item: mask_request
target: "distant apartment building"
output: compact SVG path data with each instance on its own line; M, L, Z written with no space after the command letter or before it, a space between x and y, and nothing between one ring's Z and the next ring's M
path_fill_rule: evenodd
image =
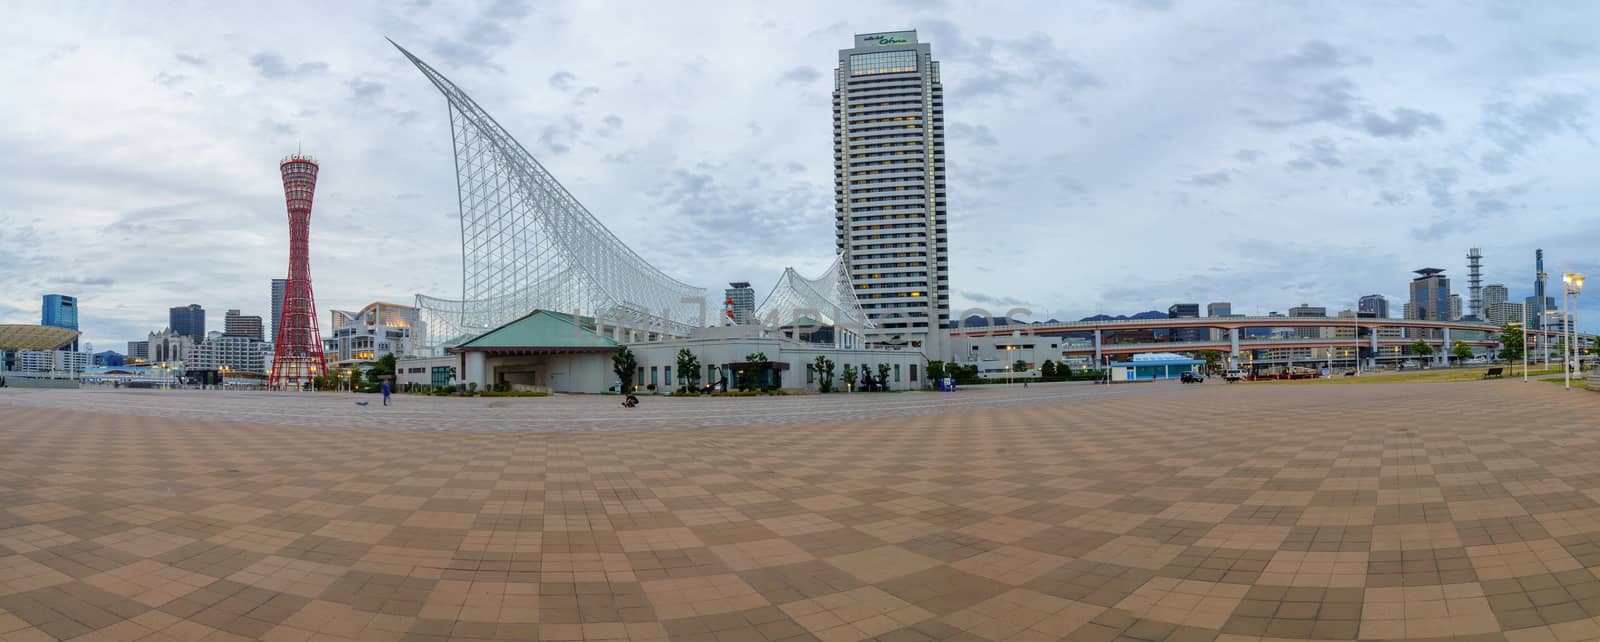
M1179 303L1169 306L1167 313L1169 318L1195 318L1199 317L1199 305L1196 303Z
M356 367L368 365L388 354L403 357L417 354L426 335L426 330L418 308L383 302L374 302L357 311L330 310L330 328L332 335L323 339L326 356L331 367L336 363L342 367Z
M1389 306L1387 298L1380 294L1370 294L1359 298L1357 312L1359 316L1366 318L1389 318Z
M1501 301L1487 306L1488 321L1494 325L1501 326L1512 323L1519 324L1524 323L1524 311L1525 307L1523 303L1512 303Z
M1487 312L1492 306L1509 302L1509 293L1507 287L1502 284L1491 284L1484 286L1482 294L1485 313L1487 319Z
M242 315L238 309L229 309L225 315L225 321L223 335L231 337L240 337L253 339L257 341L264 341L264 328L263 319L256 315Z
M138 362L148 361L149 357L149 341L129 341L127 344L127 351L126 360L131 361L137 360Z
M1412 302L1407 302L1403 304L1403 314L1402 318L1408 320L1414 320L1419 319L1417 307Z
M193 348L185 360L185 370L190 371L200 370L229 371L262 374L267 373L262 348L263 342L256 338L230 335L220 332L209 332L205 341Z
M1463 317L1463 302L1460 294L1451 294L1449 297L1449 314L1447 320L1454 321L1460 321Z
M125 362L125 356L112 350L107 350L93 354L92 359L93 365L97 366L114 367L123 366Z
M89 365L90 355L86 353L72 350L17 350L16 355L16 369L25 372L81 372Z
M1311 306L1303 302L1301 305L1288 309L1288 316L1292 318L1327 318L1326 308L1321 306ZM1322 336L1321 328L1313 327L1297 327L1292 330L1294 338L1318 338Z
M1233 316L1230 302L1213 302L1207 304L1207 317L1228 317Z

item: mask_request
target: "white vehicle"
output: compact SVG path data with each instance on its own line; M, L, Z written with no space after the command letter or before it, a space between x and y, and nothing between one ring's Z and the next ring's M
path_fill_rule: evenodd
M1223 378L1230 383L1236 382L1244 379L1245 375L1243 371L1238 369L1228 369L1223 374Z

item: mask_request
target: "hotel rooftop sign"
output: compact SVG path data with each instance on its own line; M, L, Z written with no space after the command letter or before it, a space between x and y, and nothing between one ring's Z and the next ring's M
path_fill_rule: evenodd
M872 34L858 35L858 47L903 45L916 43L916 31L901 31L899 32L888 32Z

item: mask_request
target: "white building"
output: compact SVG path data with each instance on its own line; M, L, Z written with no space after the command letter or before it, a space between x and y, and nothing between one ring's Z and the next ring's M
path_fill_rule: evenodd
M30 372L83 372L90 362L91 354L84 352L78 352L67 350L19 350L16 354L16 366L19 371Z
M329 329L332 335L323 339L326 358L331 368L335 365L347 368L370 364L387 354L403 357L418 354L426 334L418 308L383 302L374 302L355 312L331 309Z
M149 363L171 363L185 361L194 347L194 341L188 336L174 332L169 327L158 332L151 333L148 337L146 349Z
M229 370L251 373L265 374L267 370L264 363L262 346L264 342L248 337L227 335L226 333L213 331L208 334L206 340L191 350L185 365L188 370L222 370L224 365Z
M433 386L446 371L453 368L452 383L475 383L481 388L502 383L523 389L596 393L613 389L618 382L611 358L624 344L634 355L638 367L630 383L642 390L669 392L685 384L685 377L704 385L727 381L727 387L736 387L734 372L756 368L772 374L770 384L781 388L817 390L819 377L813 366L818 356L834 361L836 389L844 389L843 373L846 365L878 375L880 365L886 367L887 387L896 390L921 389L926 383L927 360L919 350L884 348L844 348L799 340L756 325L698 328L693 337L624 342L597 332L592 320L554 312L538 311L451 348L451 356L400 360L397 364L397 383ZM686 348L697 358L700 367L691 373L679 371L677 357ZM758 353L766 357L765 365L756 365L747 358Z

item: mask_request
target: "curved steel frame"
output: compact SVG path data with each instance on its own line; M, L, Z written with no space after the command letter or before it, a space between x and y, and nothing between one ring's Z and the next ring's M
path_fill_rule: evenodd
M764 326L780 328L797 324L807 316L821 324L836 327L843 334L857 335L874 325L862 309L849 276L842 254L819 276L812 278L803 277L793 268L787 268L773 289L757 308L756 316Z
M703 324L705 290L679 282L648 263L613 234L550 174L526 149L453 82L397 44L397 48L444 94L449 106L457 176L463 251L463 292L460 300L450 300L418 295L417 306L425 311L430 337L444 340L473 335L541 309L590 315L619 324L682 337Z

